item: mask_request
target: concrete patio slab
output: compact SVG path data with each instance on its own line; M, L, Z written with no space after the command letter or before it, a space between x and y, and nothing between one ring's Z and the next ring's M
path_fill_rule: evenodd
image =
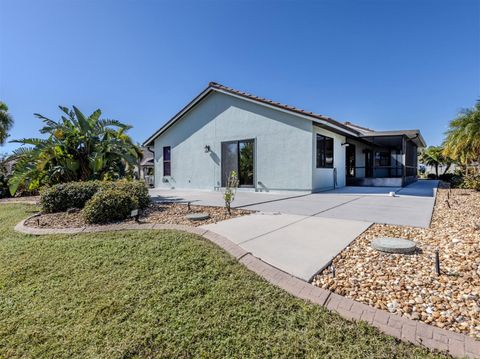
M257 204L241 207L242 208L256 211L277 212L307 216L312 216L324 211L341 206L361 197L357 196L343 196L323 194L309 194L311 195L294 198L287 198L283 200Z
M299 192L283 193L261 193L238 191L231 207L247 209L254 211L275 212L304 216L313 216L371 222L385 224L425 227L429 227L435 200L435 192L439 181L421 180L401 189L394 187L346 187L327 192L308 194ZM224 206L222 192L167 190L155 189L150 191L154 201L168 201L184 203L190 201L193 205ZM396 191L396 197L389 197L388 192Z
M355 220L386 224L409 226L427 228L430 224L435 198L401 197L371 197L362 197L338 207L332 208L317 215L317 216L327 218L334 218Z
M223 194L219 191L185 190L172 189L149 189L149 194L154 202L170 202L183 203L192 202L193 205L216 206L224 206ZM244 191L241 190L236 192L235 200L232 204L232 207L240 207L262 203L267 203L273 201L278 201L291 198L298 198L309 195L311 193L301 192L275 193Z
M369 227L371 223L366 222L291 215L254 214L203 226L202 228L219 234L228 238L253 255L274 266L303 280L308 281L316 274L327 266L333 258L359 235Z

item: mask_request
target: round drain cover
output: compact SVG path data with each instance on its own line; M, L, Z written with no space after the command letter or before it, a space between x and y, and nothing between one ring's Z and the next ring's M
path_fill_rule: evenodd
M384 237L379 237L371 242L372 247L375 249L383 252L405 254L414 252L416 249L416 245L413 241L405 239L400 238Z

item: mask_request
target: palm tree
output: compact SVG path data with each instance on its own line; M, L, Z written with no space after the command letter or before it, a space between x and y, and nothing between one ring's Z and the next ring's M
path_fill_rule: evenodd
M457 118L451 121L449 125L449 129L446 133L446 138L444 142L444 154L465 165L475 162L480 163L480 100L478 100L474 107L470 109L465 109L461 111Z
M8 132L11 128L13 124L13 120L12 116L8 113L8 107L4 102L0 101L0 145L4 144L6 139L8 136Z
M40 129L40 133L49 135L46 139L36 138L29 138L12 141L29 147L21 147L15 151L13 157L17 160L13 174L9 182L10 192L15 193L19 186L23 186L28 190L34 190L43 185L79 180L110 180L132 176L134 167L141 156L140 150L126 133L131 127L116 120L108 119L100 119L101 111L97 110L87 117L74 105L72 111L66 107L58 106L62 112L61 120L55 121L36 113L35 116L44 122L44 127Z
M439 175L438 171L439 165L447 165L444 171L444 175L448 170L452 164L452 160L448 157L444 156L443 152L445 152L443 148L439 146L430 146L420 153L419 158L420 162L426 165L431 166L435 168L435 172L437 179Z

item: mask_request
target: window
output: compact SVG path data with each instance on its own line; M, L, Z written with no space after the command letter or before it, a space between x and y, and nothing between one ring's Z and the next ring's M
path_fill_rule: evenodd
M378 167L385 167L390 166L390 159L391 157L389 152L376 152L375 155L375 166Z
M316 136L317 147L316 150L316 168L333 168L334 158L334 154L333 150L334 142L333 138L328 137L318 134Z
M167 146L163 147L163 176L171 176L171 148L170 146Z

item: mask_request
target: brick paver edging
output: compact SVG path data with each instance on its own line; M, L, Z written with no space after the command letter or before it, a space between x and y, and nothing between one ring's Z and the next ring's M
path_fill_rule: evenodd
M429 325L422 322L408 319L370 306L339 295L315 286L278 269L261 260L226 238L220 235L202 228L183 225L163 224L145 224L139 223L117 224L98 226L88 226L76 228L52 229L28 227L24 222L33 216L22 221L15 226L15 231L33 235L85 233L126 230L138 230L151 229L160 230L169 229L178 230L199 235L216 244L238 260L242 264L271 283L297 297L325 307L336 312L344 318L350 320L362 320L375 327L387 334L407 342L425 346L430 349L444 351L456 357L480 358L480 342L468 336Z

